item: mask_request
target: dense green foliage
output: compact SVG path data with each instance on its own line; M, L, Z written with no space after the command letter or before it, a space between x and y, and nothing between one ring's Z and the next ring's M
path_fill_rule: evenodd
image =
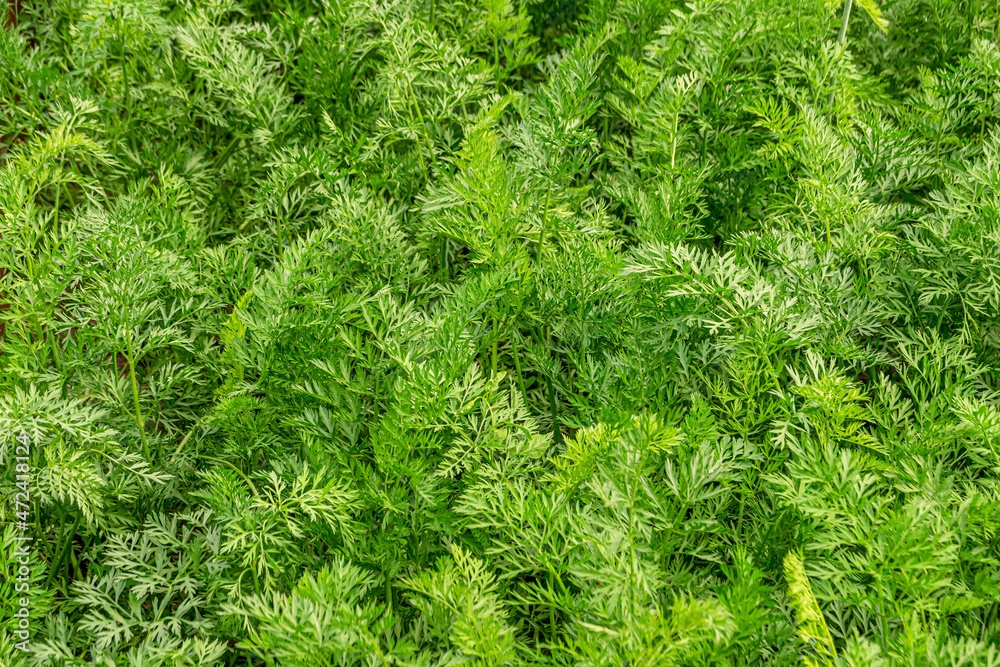
M0 39L0 461L2 472L2 664L371 666L1000 665L1000 7L993 0L858 0L848 14L830 0L383 0L26 0ZM14 644L15 437L31 438L31 652Z

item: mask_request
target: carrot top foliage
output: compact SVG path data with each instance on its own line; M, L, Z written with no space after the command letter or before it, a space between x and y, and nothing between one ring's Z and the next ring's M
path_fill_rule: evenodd
M1000 666L1000 4L981 0L557 0L57 0L10 4L0 36L0 443L2 665L528 666L653 667L677 665ZM17 592L17 438L30 438L30 593ZM30 652L21 651L14 614L21 596L30 596Z

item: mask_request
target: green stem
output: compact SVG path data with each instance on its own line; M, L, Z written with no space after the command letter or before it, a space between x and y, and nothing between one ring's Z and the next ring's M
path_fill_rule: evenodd
M498 342L499 339L498 324L497 318L493 317L493 339L491 349L491 357L492 355L491 364L492 374L495 376L497 372Z
M840 47L844 45L853 2L853 0L846 0L844 7L840 29L837 42ZM832 91L830 96L829 105L832 107L835 101L835 91ZM836 78L833 79L836 83Z
M35 522L36 532L38 536L38 541L41 543L44 553L51 564L53 554L46 539L44 539L40 515L40 505L36 495L32 500L33 504L33 513Z
M433 143L428 133L427 127L422 114L419 104L412 86L412 82L407 77L407 86L419 121L423 130L425 138L428 144L427 149L432 152ZM418 156L422 171L424 171L425 179L429 180L429 172L425 162L418 142Z
M441 242L440 259L440 263L442 271L447 279L448 274L447 253L447 246L448 240L446 236L442 236Z
M547 373L546 378L553 430L556 443L562 445L562 440L561 431L557 414L555 396L551 377Z
M221 169L224 164L235 150L240 139L240 136L234 136L223 152L216 160L216 169Z
M673 131L671 141L671 170L675 170L675 163L677 140L677 135L679 120L679 110L674 114Z
M125 41L123 37L120 42L122 89L122 106L126 115L129 115L129 89L127 72L125 48ZM124 21L120 19L120 35L124 33Z
M515 341L511 340L511 345L518 383L518 386L522 397L522 401L526 400L526 395L521 366L519 358L518 347Z
M250 569L252 576L252 581L254 588L254 592L259 595L261 592L261 588L259 578L256 567L252 566Z
M37 316L32 318L36 335L40 344L43 344L47 336L41 324L40 320ZM48 337L53 355L54 359L53 362L57 369L58 367L58 356L53 346L52 348L51 331Z
M53 232L57 237L59 226L59 217L60 195L62 191L62 187L57 185L55 189L54 208L54 223Z
M147 462L151 463L150 453L140 403L135 370L135 359L132 342L132 332L130 327L126 339L128 356L130 379L133 396L135 415L139 427L143 450L144 457Z
M942 327L944 318L947 312L947 306L943 305L936 324L936 330L940 333Z
M245 481L255 497L259 495L259 493L252 481L242 470L229 461L212 457L204 456L203 460L219 464L228 466Z
M279 262L283 255L283 235L282 218L280 215L277 220L278 251L277 255Z
M847 0L844 6L840 30L838 38L838 45L843 45L845 41L853 0Z
M78 514L75 518L67 538L60 546L60 550L54 560L50 561L50 568L45 587L48 588L51 586L55 572L62 569L62 564L80 522L80 517ZM61 520L59 534L60 539L62 539L62 534L65 523L66 514L64 513Z
M48 336L53 357L53 362L57 371L59 371L61 365L58 350L58 345L56 342L56 333L53 326L49 331ZM54 312L52 318L54 321Z
M177 456L184 448L186 444L192 436L195 430L201 423L200 419L190 428L186 434L182 439L179 444L174 453L174 456Z
M539 232L536 260L540 268L542 264L542 249L545 231L547 224L550 196L552 188L551 178L546 195L542 219Z
M546 195L542 220L539 232L539 239L536 259L540 269L542 264L542 247L549 214L550 197L551 195L554 177L554 171L549 171L549 183ZM561 161L563 150L561 147L557 154L555 164L558 165Z
M557 631L555 611L555 604L550 604L549 607L550 638L551 643L554 645L556 640L556 635ZM549 588L552 595L554 595L554 576L551 570L549 572Z
M500 73L499 46L499 33L494 33L494 75L496 88L499 93L500 87Z
M745 494L741 494L741 497L739 503L739 513L737 529L737 538L741 544L743 541L743 523L745 507Z

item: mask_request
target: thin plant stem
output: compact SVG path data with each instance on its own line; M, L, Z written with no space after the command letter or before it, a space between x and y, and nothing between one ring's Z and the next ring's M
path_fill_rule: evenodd
M499 42L499 33L495 32L494 35L494 78L497 91L499 92L501 83L500 78Z
M551 178L550 180L545 200L542 221L540 226L536 256L536 260L540 268L542 264L542 249L546 226L548 217L549 203L552 187Z
M498 368L497 357L498 359L498 343L499 339L498 322L497 318L493 317L493 338L491 348L491 369L494 376L496 375Z
M150 452L142 414L135 370L135 358L133 349L131 328L130 327L126 339L128 356L130 380L133 396L135 413L135 417L139 427L143 450L144 457L147 462L151 462Z
M842 46L845 42L850 16L852 8L853 0L846 0L843 11L838 39L838 45Z
M846 39L847 30L852 8L853 0L846 0L843 11L842 16L840 29L837 42L838 47L843 47ZM832 107L835 101L835 91L832 91L830 96L829 105Z
M71 527L66 540L61 543L59 552L50 563L50 567L45 586L48 589L51 585L56 571L62 569L62 564L70 545L79 525L80 520L80 516L77 514ZM66 515L64 512L60 522L60 528L58 534L61 541L62 538Z
M428 133L427 127L421 111L420 106L412 86L412 82L407 78L407 87L425 138L427 141L427 148L429 152L432 152L433 143ZM418 157L425 179L429 180L430 176L429 171L423 158L418 141Z
M547 389L550 406L553 432L556 444L562 445L562 439L560 426L558 418L554 391L553 384L550 376L546 374Z
M526 393L521 368L517 344L511 339L511 345L519 389L523 400L526 398Z

